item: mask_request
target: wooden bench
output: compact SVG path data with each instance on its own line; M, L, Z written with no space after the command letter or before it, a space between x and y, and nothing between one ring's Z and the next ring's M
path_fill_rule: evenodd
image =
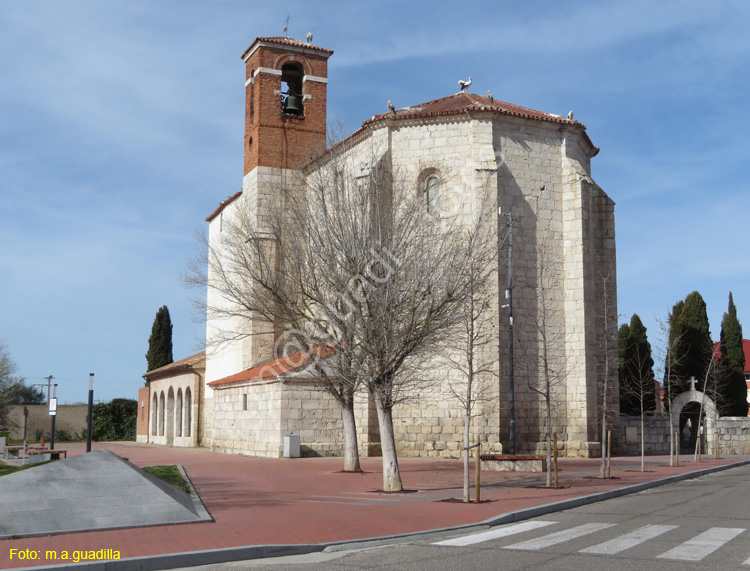
M17 458L21 457L21 452L23 452L23 458L27 458L30 456L36 456L44 454L56 455L55 459L59 459L61 454L65 458L67 458L67 450L57 450L59 449L51 450L43 446L34 446L27 444L23 445L5 446L5 459L9 458L11 453L15 453L12 455Z
M4 446L4 458L9 459L11 455L14 457L18 458L20 451L25 450L25 446L12 445L14 446Z
M61 455L65 458L67 458L67 450L61 449L55 449L53 450L45 447L37 446L29 446L25 452L25 459L29 459L34 456L50 455L50 459L59 460Z

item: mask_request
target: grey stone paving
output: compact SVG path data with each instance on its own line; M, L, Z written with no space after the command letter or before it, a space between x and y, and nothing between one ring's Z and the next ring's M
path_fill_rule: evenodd
M204 508L189 495L158 479L107 450L93 452L18 472L0 478L0 538L55 534L68 532L197 522L211 520Z

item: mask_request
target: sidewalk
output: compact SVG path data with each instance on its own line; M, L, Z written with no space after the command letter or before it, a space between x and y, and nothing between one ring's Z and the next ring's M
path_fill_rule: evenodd
M399 459L403 482L409 493L387 494L376 491L382 487L381 459L377 458L362 459L363 474L341 474L342 460L337 458L269 459L211 453L204 449L165 448L128 442L94 444L94 449L105 448L139 465L182 464L215 522L69 534L49 537L8 540L0 551L0 568L16 568L54 564L44 558L46 550L84 551L108 549L119 551L121 559L172 553L191 552L244 546L324 543L402 534L476 523L507 513L716 467L747 461L749 457L734 457L717 460L705 457L701 463L692 463L692 456L682 455L680 467L668 467L668 457L646 457L646 472L640 472L640 457L612 458L612 480L598 480L600 459L560 459L560 482L563 488L556 490L541 488L545 481L545 474L482 472L482 499L493 500L479 505L440 501L462 496L462 462L458 460L426 459ZM10 548L39 551L37 560L9 559ZM85 445L65 443L70 457L83 453Z

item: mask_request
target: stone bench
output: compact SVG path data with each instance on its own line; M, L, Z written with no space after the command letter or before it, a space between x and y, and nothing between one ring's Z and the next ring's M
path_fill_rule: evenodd
M481 470L492 471L540 472L545 472L547 468L545 456L501 455L480 455L480 464Z

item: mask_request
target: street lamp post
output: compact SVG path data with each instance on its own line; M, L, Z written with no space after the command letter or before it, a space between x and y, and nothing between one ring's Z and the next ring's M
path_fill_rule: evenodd
M50 446L50 450L54 450L55 442L55 436L56 414L57 403L56 390L58 385L55 383L53 386L53 395L51 401L50 399L49 413L51 416L51 431Z
M90 373L89 376L88 408L87 435L86 453L91 452L92 428L93 406L93 396L94 392L93 388L94 382L94 373Z

